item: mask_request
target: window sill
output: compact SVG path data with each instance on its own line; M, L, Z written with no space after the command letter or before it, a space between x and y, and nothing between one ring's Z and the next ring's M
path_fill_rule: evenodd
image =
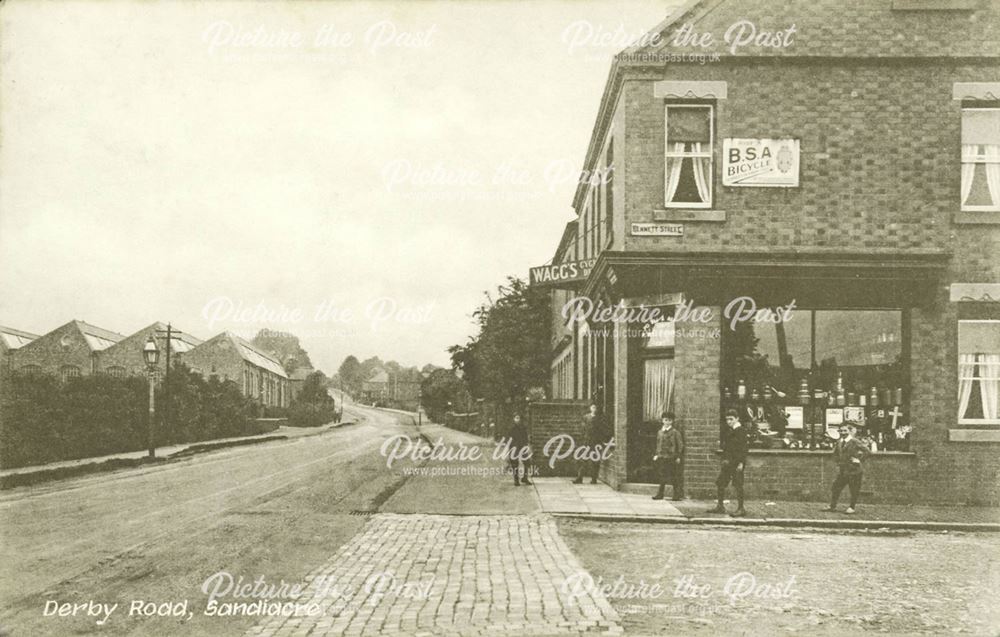
M1000 211L958 211L954 219L954 224L972 224L995 225L1000 225Z
M949 429L948 434L948 442L1000 442L1000 429Z
M653 220L658 222L665 221L693 221L716 222L726 222L726 212L722 210L678 208L668 208L666 209L653 209Z

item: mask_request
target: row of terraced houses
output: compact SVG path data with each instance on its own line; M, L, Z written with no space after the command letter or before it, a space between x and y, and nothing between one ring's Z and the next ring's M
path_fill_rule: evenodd
M185 332L175 330L167 343L167 325L159 321L127 336L77 320L73 320L43 335L39 335L0 326L0 368L6 373L35 374L51 374L63 379L101 373L117 377L148 374L142 350L149 337L155 338L161 352L155 373L160 377L166 370L166 347L170 347L171 363L179 362L208 378L212 377L236 383L244 395L270 407L287 407L291 399L290 379L282 365L276 358L233 333L224 332L204 341Z

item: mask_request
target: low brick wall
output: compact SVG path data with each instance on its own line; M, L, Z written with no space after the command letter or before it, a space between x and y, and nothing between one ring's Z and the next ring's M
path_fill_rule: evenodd
M746 495L750 500L799 500L825 502L829 497L832 484L838 473L830 452L823 453L804 451L763 451L753 450L748 457L745 473ZM901 503L912 504L926 501L919 494L916 455L907 453L888 452L871 455L865 462L861 496L862 502ZM846 504L850 495L846 487L841 496L841 502Z
M541 475L546 476L568 476L576 474L576 464L570 459L557 462L554 468L550 467L547 459L542 452L547 442L553 437L560 434L570 434L577 444L584 444L583 437L584 433L582 417L586 411L587 405L586 401L561 400L559 401L533 402L529 405L528 412L530 438L535 462Z

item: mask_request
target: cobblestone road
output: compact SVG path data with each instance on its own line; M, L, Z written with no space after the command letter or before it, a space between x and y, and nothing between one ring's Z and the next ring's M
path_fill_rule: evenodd
M370 635L499 635L507 633L534 635L621 633L618 616L605 598L586 592L569 597L563 590L564 581L584 569L559 536L553 520L543 516L453 516L380 514L374 517L357 536L308 576L309 587L298 600L302 604L312 603L321 611L311 616L274 617L251 629L247 634L257 636Z

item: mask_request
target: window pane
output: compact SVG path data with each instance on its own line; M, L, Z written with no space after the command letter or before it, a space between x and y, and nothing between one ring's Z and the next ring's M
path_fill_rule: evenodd
M667 109L667 139L670 144L678 142L699 142L706 143L710 142L711 133L710 128L710 109L706 107L676 107Z
M1000 144L1000 109L967 110L962 111L962 144Z
M707 175L708 159L690 158L671 158L667 157L668 172L677 162L681 166L678 174L676 187L669 203L707 203L710 199L708 189L710 188ZM701 176L697 175L695 171L702 171ZM699 180L702 185L699 189Z
M728 371L726 384L734 388L740 379L755 387L769 385L789 395L795 395L799 380L811 369L811 328L812 312L796 310L790 312L790 319L782 324L739 322L734 331L727 330L726 364L724 368Z
M816 359L819 365L820 379L825 387L833 387L839 377L842 381L844 391L859 394L870 394L872 388L882 391L901 389L907 385L902 362L902 342L901 313L896 311L817 311L816 316ZM897 396L895 392L886 397L888 405L898 403Z
M650 348L671 348L675 346L675 324L673 320L656 322L651 328L647 328L645 347Z
M981 322L965 321L960 321L958 327L958 347L959 354L969 354L1000 353L1000 321Z

